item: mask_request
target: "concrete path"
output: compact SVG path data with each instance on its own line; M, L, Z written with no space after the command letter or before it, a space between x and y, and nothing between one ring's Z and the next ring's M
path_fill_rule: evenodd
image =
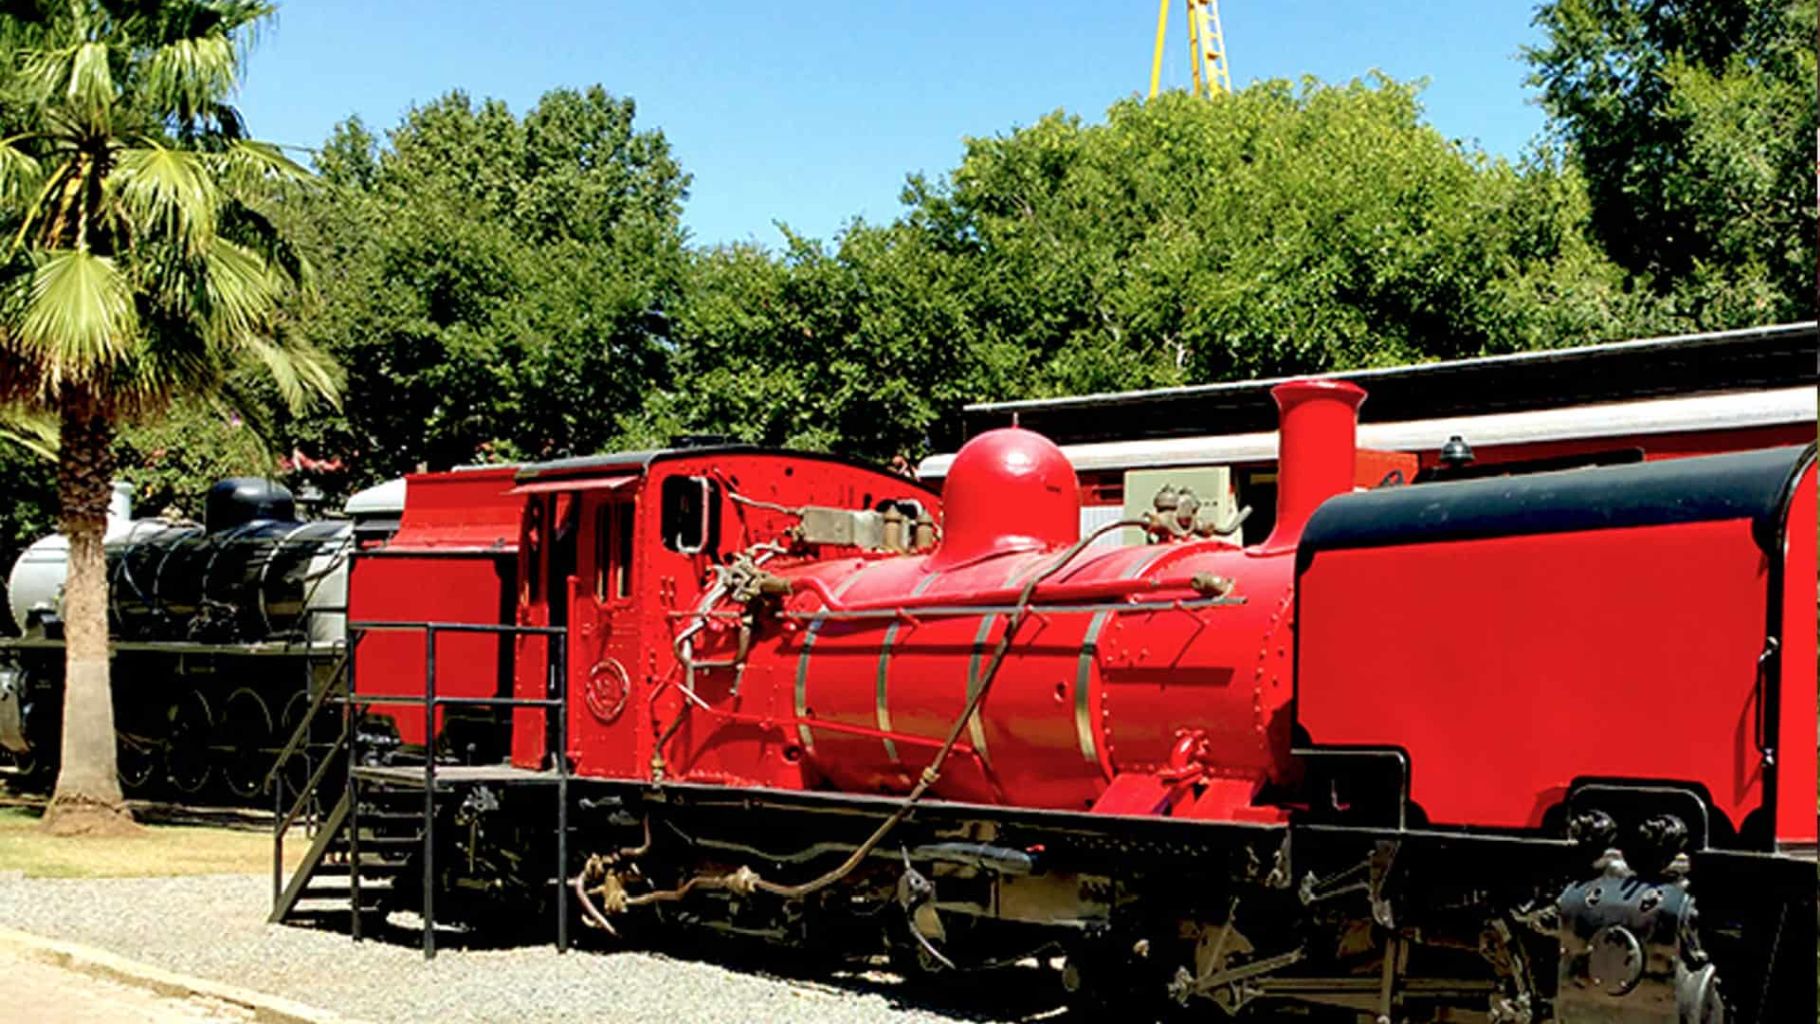
M255 1015L245 1007L225 1005L203 997L178 998L17 955L12 951L0 949L0 978L4 978L4 1001L7 1019L22 1024L216 1024L250 1022Z

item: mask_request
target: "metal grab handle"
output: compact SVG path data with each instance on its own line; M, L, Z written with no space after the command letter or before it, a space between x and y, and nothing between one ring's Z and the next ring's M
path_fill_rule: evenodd
M1760 755L1762 767L1773 767L1776 763L1776 751L1767 741L1769 729L1768 715L1769 683L1772 668L1779 655L1780 644L1776 637L1769 637L1757 660L1757 668L1754 692L1755 707L1754 722L1754 743Z

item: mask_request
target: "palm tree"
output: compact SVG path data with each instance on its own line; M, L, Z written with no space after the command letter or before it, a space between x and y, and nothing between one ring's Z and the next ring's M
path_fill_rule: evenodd
M130 419L157 415L179 396L226 402L246 399L247 367L260 367L287 403L300 407L313 395L333 397L337 383L327 359L293 339L285 321L291 298L307 291L308 268L275 224L284 196L309 177L274 146L246 139L240 116L231 106L249 33L273 12L264 0L8 0L0 5L0 128L0 300L0 402L54 416L59 426L59 525L69 540L69 567L63 603L66 661L61 767L44 826L52 832L89 831L131 821L116 780L107 634L105 559L102 543L116 429Z

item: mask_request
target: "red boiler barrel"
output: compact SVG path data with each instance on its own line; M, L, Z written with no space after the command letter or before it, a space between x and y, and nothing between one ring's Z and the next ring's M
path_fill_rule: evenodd
M935 790L946 799L1059 808L1090 808L1117 775L1163 771L1178 740L1196 732L1204 741L1199 767L1207 776L1256 784L1282 777L1289 765L1289 594L1292 560L1199 543L1117 549L1082 559L1035 591L1039 607L1020 631L974 721L969 723ZM957 615L908 607L890 618L826 619L785 635L768 654L791 662L792 698L803 757L827 783L846 791L899 793L910 789L980 682L1009 617L1002 609ZM960 604L1022 584L1056 560L1056 550L1003 554L944 571L923 557L816 567L813 571L846 606L877 608L903 600ZM1244 604L1186 609L1117 610L1104 600L1088 610L1067 610L1044 596L1101 583L1176 581L1177 585L1140 598L1197 596L1180 584L1198 572L1232 578ZM799 608L819 609L820 596L804 595Z
M1288 607L1291 561L1210 542L1117 548L1074 558L1032 593L1036 611L1024 622L936 789L948 799L1060 808L1090 808L1118 775L1162 772L1186 736L1204 777L1233 780L1245 794L1288 770ZM1079 488L1073 469L1057 446L1033 432L1011 429L983 433L958 452L944 491L943 543L931 555L826 564L801 569L793 611L833 613L783 634L766 654L793 663L794 671L752 674L789 681L800 752L816 776L843 790L894 793L909 790L987 674L1019 589L1059 563L1078 538ZM1198 574L1230 578L1244 603L1214 607L1155 607L1158 600L1197 598L1187 583Z

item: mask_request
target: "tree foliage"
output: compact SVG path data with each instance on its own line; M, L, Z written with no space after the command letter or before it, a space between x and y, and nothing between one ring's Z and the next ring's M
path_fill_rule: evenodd
M348 369L350 386L341 416L291 424L287 434L313 456L344 457L363 482L424 465L445 466L483 459L549 458L595 451L617 435L619 418L636 412L647 389L667 373L664 311L676 300L685 263L680 207L688 183L660 133L633 130L634 104L597 88L552 91L520 119L497 100L476 104L458 91L410 112L382 145L357 119L339 125L316 160L326 187L301 213L310 249L325 268L322 310L309 326L310 335Z
M1811 317L1814 309L1816 81L1814 0L1735 0L1723 3L1684 3L1665 0L1549 0L1535 17L1548 41L1526 52L1552 122L1589 184L1596 236L1619 263L1677 301L1677 307L1702 327L1723 327Z
M647 410L654 425L722 430L753 440L841 447L880 456L954 439L940 436L963 401L1135 388L1470 355L1605 339L1667 323L1653 296L1639 295L1587 237L1589 201L1575 172L1541 157L1515 166L1449 141L1423 122L1415 88L1381 79L1338 86L1268 82L1210 101L1179 94L1116 103L1102 125L1059 113L1003 135L969 141L961 166L939 181L911 177L901 218L887 225L852 224L830 248L793 237L778 259L742 246L698 254L676 327L678 383Z
M314 158L324 186L259 207L267 221L293 228L299 244L270 255L317 268L320 298L294 331L347 368L347 403L331 415L290 416L272 381L238 363L210 373L243 401L248 431L224 430L220 408L185 408L211 455L159 464L161 494L194 491L181 474L209 472L251 434L337 465L312 479L336 492L423 465L544 458L663 443L687 431L882 457L954 445L957 408L969 401L1137 388L1473 355L1812 315L1813 0L1696 5L1649 0L1548 0L1536 14L1547 40L1528 54L1550 118L1550 135L1520 160L1497 159L1442 135L1423 121L1419 87L1378 78L1348 83L1268 81L1211 101L1179 94L1115 103L1100 121L1062 113L968 143L957 167L907 179L901 213L887 222L855 222L825 241L785 232L782 245L691 246L679 220L689 181L660 132L637 126L633 102L596 88L553 91L522 113L451 91L378 133L354 119L338 126ZM150 152L134 172L170 186L140 192L134 215L157 219L185 189L177 166ZM45 281L112 309L99 263L45 268ZM109 342L87 319L65 325L77 352L101 352ZM165 447L139 428L118 443L128 462ZM0 179L27 166L0 152Z

